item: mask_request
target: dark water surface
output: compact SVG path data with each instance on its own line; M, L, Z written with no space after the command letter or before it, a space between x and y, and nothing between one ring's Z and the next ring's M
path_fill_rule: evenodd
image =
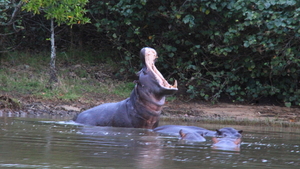
M300 129L286 128L258 127L236 126L230 126L235 128L244 130L244 135L240 150L225 150L212 148L211 138L207 138L206 142L195 143L179 141L176 137L155 134L151 130L120 128L83 126L63 121L58 122L34 118L26 118L0 117L0 168L91 168L105 168L109 169L120 168L145 168L166 169L211 168L209 169L218 168L279 168L299 168L300 164ZM182 124L183 125L193 125L213 130L217 128L228 127L223 125L212 125L196 123Z

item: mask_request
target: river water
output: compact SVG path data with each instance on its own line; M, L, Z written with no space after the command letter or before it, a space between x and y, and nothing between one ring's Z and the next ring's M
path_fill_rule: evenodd
M160 135L149 130L143 129L116 128L110 127L97 127L77 125L64 120L56 121L34 118L4 117L0 117L0 168L90 168L98 168L109 169L120 168L124 169L128 168L147 169L174 169L205 168L210 169L219 168L241 168L245 169L249 168L286 168L299 168L300 164L300 129L290 128L256 127L242 126L229 126L243 131L243 138L240 149L229 150L223 149L215 149L212 145L211 138L207 138L206 142L183 142L174 136ZM183 124L184 125L193 125L213 130L217 128L228 127L224 125L216 125L195 123ZM165 122L160 125L170 124Z

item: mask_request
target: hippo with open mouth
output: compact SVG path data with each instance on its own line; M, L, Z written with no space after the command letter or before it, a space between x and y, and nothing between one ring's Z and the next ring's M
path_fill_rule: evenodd
M165 79L155 66L155 62L158 57L156 51L152 48L146 47L141 49L140 53L140 57L142 61L142 68L137 75L139 76L139 80L136 81L136 84L129 98L119 102L115 103L106 103L92 108L80 113L73 119L75 122L87 125L100 126L127 127L152 129L158 126L159 118L163 106L165 102L165 96L174 94L178 91L177 85L177 81L175 81L174 85L170 85Z

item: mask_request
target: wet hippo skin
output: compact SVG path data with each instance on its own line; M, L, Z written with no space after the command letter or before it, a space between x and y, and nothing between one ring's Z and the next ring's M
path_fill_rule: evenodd
M226 128L216 129L216 131L218 136L220 137L224 137L237 138L241 138L242 136L242 134L243 130L237 130L231 127L224 127Z
M191 132L193 133L186 132L181 129L179 132L180 136L181 141L182 140L192 141L199 142L203 142L207 140L203 137L203 134L200 134L196 132Z
M140 57L143 65L142 69L138 74L139 78L136 82L136 84L129 98L119 102L115 103L106 103L87 110L79 114L73 119L75 122L87 125L100 126L127 127L141 128L145 128L152 129L158 126L159 118L163 106L165 102L165 96L174 94L177 90L177 82L175 81L174 85L170 85L164 78L155 66L155 60L158 58L155 50L148 47L146 47L140 50Z
M179 136L180 135L179 133L181 129L185 134L189 133L197 133L203 136L211 136L209 137L217 136L217 132L215 131L207 130L207 129L195 126L191 126L173 125L162 125L164 126L160 126L152 130L159 133L161 133L171 135Z
M235 147L240 144L242 135L241 133L244 131L240 130L237 130L233 128L229 127L222 128L215 131L208 130L204 128L193 126L172 125L163 125L153 129L153 131L164 134L172 135L176 136L180 136L180 139L190 141L203 141L207 140L203 137L209 136L207 137L213 137L212 139L214 144L216 144L216 146L224 146L228 145L230 147Z

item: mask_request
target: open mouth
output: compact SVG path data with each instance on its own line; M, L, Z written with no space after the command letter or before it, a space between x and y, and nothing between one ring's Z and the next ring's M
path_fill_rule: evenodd
M167 81L155 66L155 61L158 57L157 58L157 54L155 50L151 48L145 48L145 54L144 52L145 58L145 63L148 69L150 69L150 71L152 71L157 81L161 87L166 89L173 90L178 90L177 86L177 82L176 79L173 85L170 85Z

